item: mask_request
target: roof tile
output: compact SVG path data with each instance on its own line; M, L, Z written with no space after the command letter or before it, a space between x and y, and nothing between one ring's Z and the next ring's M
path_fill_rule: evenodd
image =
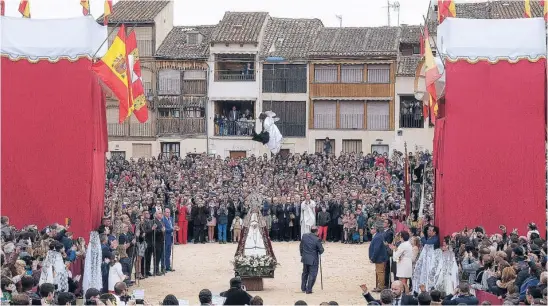
M213 34L211 42L214 43L258 43L260 34L265 21L269 14L265 12L226 12Z
M318 19L301 19L279 18L272 18L268 21L261 52L261 57L274 56L281 57L287 59L303 59L307 58L308 53L317 35L323 26L322 22Z
M421 56L417 55L412 55L408 56L400 56L398 59L397 72L397 76L412 76L414 77L416 73L416 69L421 59Z
M115 3L112 10L114 12L109 16L108 21L109 25L120 23L153 23L155 18L171 1L151 0L122 0ZM96 20L102 24L104 16L102 15Z
M347 28L343 27L341 28L323 28L319 34L309 53L310 57L321 57L325 56L338 57L353 57L376 56L394 56L398 54L399 38L401 30L400 27L393 27Z
M401 26L402 30L401 31L400 42L409 44L414 43L418 43L420 42L421 30L421 26L417 25L403 25Z
M204 59L208 57L209 53L209 46L212 34L216 26L209 25L204 26L178 26L173 28L164 40L158 49L155 55L156 57L178 59ZM187 33L197 31L202 37L200 44L189 44L187 41Z

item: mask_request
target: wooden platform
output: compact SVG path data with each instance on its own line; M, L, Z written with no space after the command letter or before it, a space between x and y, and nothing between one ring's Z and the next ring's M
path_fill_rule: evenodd
M242 281L243 285L246 287L246 291L263 291L263 278L259 277L254 277L252 278L243 278Z

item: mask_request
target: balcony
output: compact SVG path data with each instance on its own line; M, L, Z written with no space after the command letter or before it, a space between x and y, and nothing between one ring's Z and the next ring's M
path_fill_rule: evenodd
M215 121L215 131L214 136L252 136L255 128L255 120L245 120L231 121L224 119L219 119Z
M154 124L150 122L144 123L130 123L126 122L121 124L115 123L108 123L107 126L108 136L111 137L155 137L156 133Z
M421 111L420 113L414 114L401 114L400 117L400 128L424 128L424 119Z
M158 118L157 122L159 135L188 135L205 134L206 127L205 124L205 118Z
M215 81L255 81L255 74L253 70L246 71L230 70L216 70L215 73Z

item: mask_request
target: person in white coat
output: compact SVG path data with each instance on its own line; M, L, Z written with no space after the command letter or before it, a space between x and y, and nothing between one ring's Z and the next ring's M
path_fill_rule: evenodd
M305 198L301 205L300 219L301 231L301 238L305 234L311 232L311 228L316 225L316 203L311 199L310 194L307 194Z
M403 284L405 288L405 292L408 293L409 292L408 281L412 276L413 270L413 257L414 255L413 248L409 240L411 235L406 231L401 231L399 235L402 241L397 248L393 247L394 251L393 256L394 260L397 264L397 270L396 275Z

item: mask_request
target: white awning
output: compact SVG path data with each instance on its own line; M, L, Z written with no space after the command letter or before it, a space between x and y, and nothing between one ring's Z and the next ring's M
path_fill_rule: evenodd
M500 59L507 59L513 61L525 58L535 60L546 56L546 33L545 22L543 18L501 19L475 19L447 18L437 29L437 48L442 55L453 59L465 58L472 61L482 59L487 59L491 61L496 61Z
M97 52L96 57L100 57L105 54L108 48L107 35L107 27L99 25L92 16L84 16L75 18L63 19L37 19L6 17L0 17L0 51L3 56L8 56L12 59L25 58L32 60L46 59L52 61L56 61L62 58L74 59L85 56L90 57Z

